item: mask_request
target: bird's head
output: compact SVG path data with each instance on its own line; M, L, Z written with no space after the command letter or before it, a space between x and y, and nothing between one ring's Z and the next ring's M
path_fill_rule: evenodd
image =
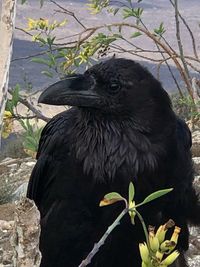
M113 58L95 65L82 74L70 76L50 86L40 95L39 102L42 103L54 105L67 105L96 110L104 113L120 115L122 116L138 114L148 117L150 113L161 112L165 108L171 109L169 97L162 87L159 81L156 80L150 72L139 64L132 60L117 58Z

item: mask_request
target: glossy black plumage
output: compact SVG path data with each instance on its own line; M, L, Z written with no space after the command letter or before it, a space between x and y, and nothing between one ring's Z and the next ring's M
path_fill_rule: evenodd
M182 254L176 266L182 267L186 266L183 254L188 248L188 223L200 224L200 208L196 193L192 186L193 178L193 169L190 150L191 144L191 136L187 125L173 113L168 95L162 88L161 84L144 68L133 61L124 59L110 59L91 68L81 77L70 79L63 83L56 84L58 91L55 102L55 92L52 86L50 95L48 89L41 97L41 101L53 104L68 104L76 106L67 111L57 115L44 128L41 138L37 157L38 161L33 171L28 188L28 197L34 200L41 213L41 239L40 246L43 256L41 267L73 267L78 266L123 208L123 204L119 203L108 207L100 208L98 204L105 194L112 191L116 191L127 197L129 181L133 181L136 189L136 203L142 200L149 194L160 189L173 187L174 191L168 195L147 205L140 209L146 223L157 226L165 222L171 217L182 230L178 247ZM115 230L89 266L94 267L137 267L141 266L138 249L138 243L144 241L144 234L138 220L133 228L128 215ZM66 95L61 85L67 83ZM59 91L57 87L61 87L62 97L59 101ZM76 84L81 79L80 88ZM86 82L88 89L82 85ZM52 91L54 96L51 101Z

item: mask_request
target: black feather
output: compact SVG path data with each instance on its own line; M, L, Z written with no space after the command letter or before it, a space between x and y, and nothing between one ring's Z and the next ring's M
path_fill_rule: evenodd
M99 209L98 204L105 194L114 190L127 197L129 181L133 182L136 188L135 203L143 200L149 194L160 189L174 187L173 191L161 199L155 201L140 210L146 223L157 226L164 223L171 218L182 228L178 248L181 253L180 261L183 267L187 265L184 259L184 252L188 247L188 223L200 224L200 207L197 195L192 184L194 174L190 150L191 144L191 136L187 125L174 114L169 98L159 82L145 69L140 65L130 60L113 58L107 61L94 66L86 72L81 80L89 79L91 85L90 94L98 99L93 106L90 99L90 107L81 92L74 103L80 105L58 115L47 124L43 131L37 156L38 160L30 179L28 190L28 197L34 199L41 213L41 235L40 246L43 257L41 267L74 267L79 265L123 208L121 203ZM105 244L94 258L89 266L94 267L137 267L141 266L138 247L139 242L143 242L145 237L141 226L137 220L135 226L131 225L128 214L109 237ZM73 105L73 98L70 94L70 101Z

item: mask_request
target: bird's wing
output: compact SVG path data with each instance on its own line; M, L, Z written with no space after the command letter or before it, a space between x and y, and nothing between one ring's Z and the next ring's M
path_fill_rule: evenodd
M48 193L48 189L50 185L57 175L57 170L59 170L62 163L59 159L61 159L63 153L67 153L68 147L68 143L66 140L66 133L70 119L71 115L71 110L59 114L56 116L47 123L42 132L37 155L37 162L34 168L30 178L27 194L27 197L34 200L37 206L40 208L40 203L43 199L49 197L44 195Z
M192 145L192 140L191 133L189 128L185 122L179 118L177 118L177 133L178 141L183 145L184 149L189 150L190 150L190 149Z

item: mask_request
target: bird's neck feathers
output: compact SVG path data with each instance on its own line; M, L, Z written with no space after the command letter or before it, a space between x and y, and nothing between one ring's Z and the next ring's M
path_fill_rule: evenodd
M139 126L132 120L121 120L99 115L99 114L85 110L80 110L77 113L76 121L73 128L73 136L72 149L75 154L76 159L83 164L83 169L86 174L91 174L98 180L114 179L119 170L131 170L131 173L127 174L132 176L142 172L146 169L149 171L153 171L157 165L157 157L164 152L158 143L152 144L150 140L144 132L144 128L138 129Z

